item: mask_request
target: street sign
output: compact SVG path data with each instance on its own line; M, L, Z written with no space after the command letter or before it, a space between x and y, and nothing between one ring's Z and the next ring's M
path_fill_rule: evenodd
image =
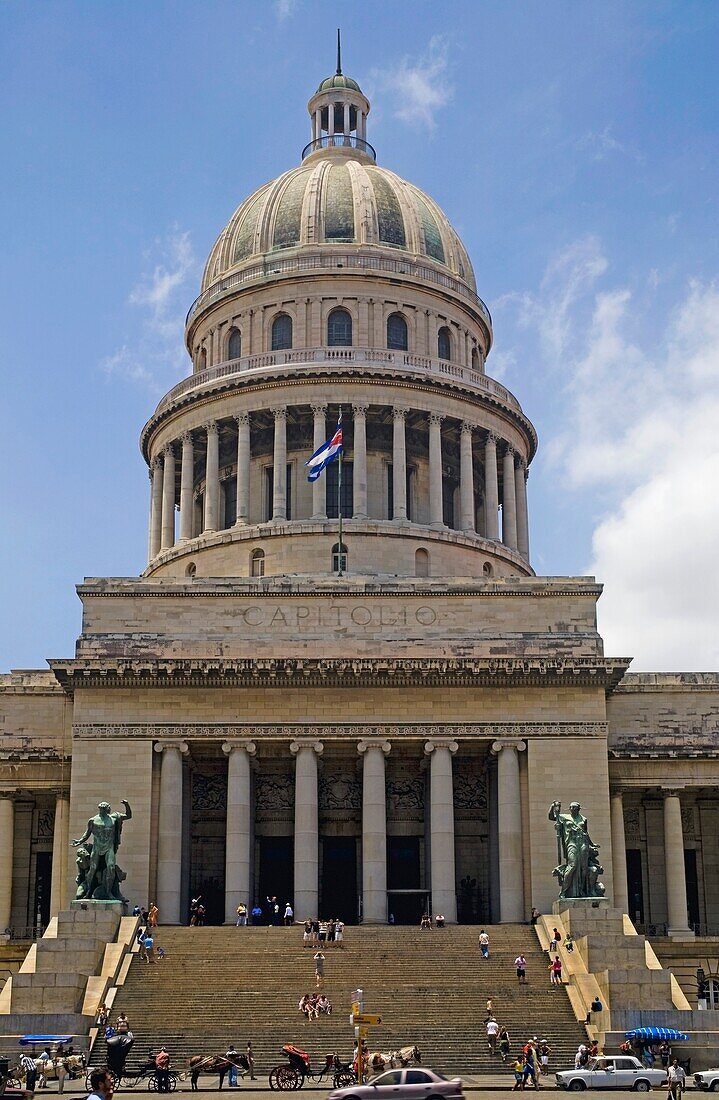
M365 1027L359 1027L355 1027L355 1039L359 1041L366 1039L368 1036L368 1029Z
M352 1022L356 1025L380 1025L382 1021L381 1015L362 1013L353 1013Z
M358 1001L353 1001L351 1007L351 1011L353 1015L361 1013L362 1009L362 1004Z

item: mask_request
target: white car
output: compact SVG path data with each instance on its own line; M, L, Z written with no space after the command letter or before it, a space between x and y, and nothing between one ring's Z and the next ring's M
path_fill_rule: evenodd
M457 1077L448 1080L440 1074L423 1067L412 1067L401 1069L393 1069L373 1078L365 1085L355 1085L330 1091L327 1100L464 1100L462 1081Z
M582 1091L588 1088L604 1088L629 1089L640 1092L650 1091L653 1087L665 1084L667 1079L667 1072L664 1068L646 1069L636 1057L628 1055L608 1055L598 1057L590 1061L588 1065L579 1069L559 1071L555 1074L558 1087L576 1091Z
M715 1091L719 1091L719 1067L698 1072L693 1075L695 1087L702 1090Z

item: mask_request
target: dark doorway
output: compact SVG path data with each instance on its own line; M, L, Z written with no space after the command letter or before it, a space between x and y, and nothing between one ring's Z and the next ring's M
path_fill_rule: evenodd
M419 924L420 918L427 903L426 893L393 893L393 891L419 891L421 886L420 877L420 837L390 836L387 840L387 880L389 895L388 910L394 917L394 924Z
M260 861L257 900L263 911L263 919L267 924L266 897L276 897L280 908L280 916L284 911L284 906L287 901L293 902L294 886L294 849L292 836L259 837ZM308 915L296 914L297 920Z
M322 865L321 916L326 919L339 917L345 924L355 924L357 919L357 868L356 839L352 837L329 837L322 838Z
M684 854L688 916L690 927L696 928L700 923L700 914L696 849L685 849Z
M644 923L644 910L641 849L627 849L626 853L627 869L627 881L629 905L629 917L643 926Z
M205 910L204 921L206 925L223 925L225 917L225 880L224 873L225 851L224 823L206 822L203 834L191 836L191 864L190 889L192 897L201 897Z
M36 864L34 910L30 924L35 925L39 914L39 922L44 929L49 922L50 918L52 861L52 852L36 852Z

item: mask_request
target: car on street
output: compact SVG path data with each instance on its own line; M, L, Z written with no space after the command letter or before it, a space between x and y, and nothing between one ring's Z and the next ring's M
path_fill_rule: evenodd
M582 1091L586 1089L609 1088L646 1092L657 1086L665 1085L667 1078L667 1071L663 1068L646 1069L636 1057L628 1055L603 1055L591 1060L587 1066L577 1069L557 1071L555 1075L558 1087L574 1091Z
M425 1067L408 1068L388 1070L363 1085L354 1085L329 1092L327 1100L407 1100L463 1100L464 1096L461 1078L456 1077L449 1079Z
M707 1091L719 1091L719 1068L712 1068L695 1073L693 1076L694 1083L696 1088Z

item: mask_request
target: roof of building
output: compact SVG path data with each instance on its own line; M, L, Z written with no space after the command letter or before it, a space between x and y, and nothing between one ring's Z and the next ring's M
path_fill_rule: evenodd
M341 73L335 73L321 81L316 92L319 93L335 88L343 88L353 90L361 93L361 89L358 83L353 79Z

